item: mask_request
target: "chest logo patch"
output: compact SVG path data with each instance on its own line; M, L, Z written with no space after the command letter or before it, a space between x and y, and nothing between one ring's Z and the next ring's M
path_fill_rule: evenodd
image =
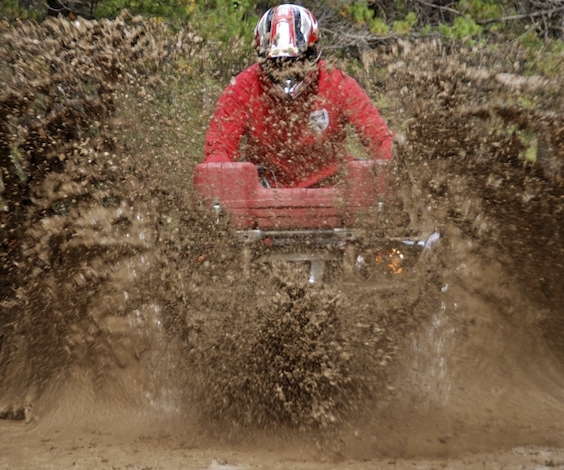
M324 107L323 109L311 112L309 118L309 126L315 131L319 133L323 132L327 128L329 124L329 115L327 110Z

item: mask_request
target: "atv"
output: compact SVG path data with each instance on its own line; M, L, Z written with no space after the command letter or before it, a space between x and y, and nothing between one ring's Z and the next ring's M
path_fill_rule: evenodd
M441 237L437 232L419 239L385 235L382 229L390 193L383 162L372 160L354 160L348 162L340 182L332 186L311 188L282 188L272 184L272 178L265 178L265 169L248 162L220 163L202 163L196 166L193 177L193 186L204 207L213 214L213 223L217 226L226 225L230 227L239 251L239 267L243 280L252 278L266 265L276 263L288 263L303 271L310 285L318 285L324 283L343 282L351 287L385 291L403 285L422 257ZM204 253L199 259L206 259Z

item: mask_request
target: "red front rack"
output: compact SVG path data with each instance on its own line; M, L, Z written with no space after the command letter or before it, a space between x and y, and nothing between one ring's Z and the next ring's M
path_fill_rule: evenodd
M385 171L379 161L357 160L348 162L343 182L333 187L315 188L266 188L261 185L256 165L247 162L225 163L203 163L196 166L194 173L194 189L208 204L219 204L222 210L230 215L233 226L238 229L278 230L283 229L325 229L345 227L353 227L361 214L365 214L378 205L388 192Z

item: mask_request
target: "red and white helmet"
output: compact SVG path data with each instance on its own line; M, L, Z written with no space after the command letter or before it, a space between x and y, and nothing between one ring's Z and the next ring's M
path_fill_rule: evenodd
M259 56L263 58L279 58L284 57L295 58L305 53L310 47L315 45L319 39L319 30L317 21L309 11L301 6L290 4L282 4L267 11L258 22L254 32L255 44Z

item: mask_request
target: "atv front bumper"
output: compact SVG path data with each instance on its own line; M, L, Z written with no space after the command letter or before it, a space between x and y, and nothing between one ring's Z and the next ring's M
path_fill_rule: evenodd
M399 238L369 237L362 229L352 229L336 228L327 230L241 230L236 232L237 241L241 244L242 269L245 276L250 278L252 265L271 262L286 262L309 263L309 284L317 284L322 281L328 263L340 265L343 277L351 279L361 276L365 277L375 272L379 274L400 274L414 265L423 251L429 250L440 237L439 233L434 233L424 241Z

